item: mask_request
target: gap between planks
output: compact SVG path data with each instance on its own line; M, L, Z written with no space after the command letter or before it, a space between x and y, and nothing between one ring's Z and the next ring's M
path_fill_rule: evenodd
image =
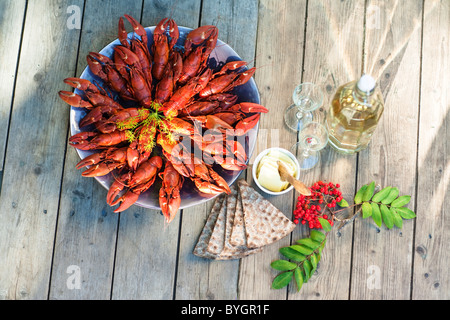
M20 40L18 48L18 54L16 62L16 65L14 73L14 80L11 97L10 104L7 126L5 141L3 157L1 160L0 177L0 196L1 194L3 177L4 167L8 146L9 137L11 120L16 88L17 82L17 78L20 60L23 40L24 31L25 27L26 17L28 5L28 1L25 2L21 31L20 36Z

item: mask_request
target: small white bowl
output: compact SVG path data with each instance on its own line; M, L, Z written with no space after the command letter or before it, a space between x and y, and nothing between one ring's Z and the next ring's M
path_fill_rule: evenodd
M257 169L259 163L262 158L263 157L271 151L274 150L281 152L289 156L294 162L297 168L295 178L299 180L300 174L300 167L299 163L297 159L292 153L285 149L276 147L272 147L274 148L270 148L266 149L259 154L258 155L255 160L253 166L252 171L253 179L256 185L264 192L271 195L281 195L290 192L293 188L293 186L291 185L283 191L277 192L270 191L259 184L256 173Z

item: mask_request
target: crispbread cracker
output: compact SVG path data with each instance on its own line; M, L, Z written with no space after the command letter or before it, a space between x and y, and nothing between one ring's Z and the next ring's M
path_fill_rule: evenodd
M287 235L292 232L296 225L290 220L278 209L249 185L245 180L241 179L238 183L239 190L241 194L244 211L244 222L247 241L247 246L250 248L259 248L275 242L283 238Z
M226 224L225 229L224 246L224 250L232 251L236 250L235 249L229 240L230 240L232 230L234 221L235 211L237 201L238 191L236 185L232 185L230 188L231 192L227 197L226 204L227 204L226 213L226 218L225 220Z
M242 200L240 192L238 192L238 197L237 197L235 213L233 226L230 241L231 244L235 246L246 246L246 239L244 221L244 214L242 204Z
M221 253L224 247L225 232L226 216L227 201L227 197L225 196L214 226L214 228L208 243L207 250L210 254L217 255Z
M212 208L206 222L201 234L193 251L193 254L201 257L213 259L217 256L210 253L206 250L217 219L219 213L221 208L224 201L225 196L220 194L215 200Z
M219 255L217 256L216 260L227 260L240 259L250 255L253 254L260 252L263 248L261 246L260 248L256 248L252 249L247 248L247 250L243 250L238 252L234 252L232 253L228 251L224 251Z
M235 219L236 207L238 202L238 198L239 192L235 184L230 187L232 193L228 195L226 201L226 222L224 243L224 247L222 251L217 258L218 260L237 259L241 258L253 253L259 252L262 248L252 249L250 250L246 245L235 246L230 242L232 231Z

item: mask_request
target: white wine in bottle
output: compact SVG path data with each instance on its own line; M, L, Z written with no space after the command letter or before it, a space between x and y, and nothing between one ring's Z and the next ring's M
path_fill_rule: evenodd
M329 136L329 144L339 152L346 154L354 154L366 148L368 145L375 130L384 109L384 101L381 93L376 84L375 80L370 75L363 75L359 80L350 82L338 88L332 101L331 106L327 115L327 125Z

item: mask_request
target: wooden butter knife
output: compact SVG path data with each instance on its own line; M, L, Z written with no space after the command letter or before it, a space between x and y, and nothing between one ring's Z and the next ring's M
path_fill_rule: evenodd
M302 182L296 179L291 175L289 174L288 170L284 164L280 161L278 160L277 162L278 166L278 170L282 181L286 181L293 185L296 190L301 194L306 196L310 196L311 192L309 188Z

